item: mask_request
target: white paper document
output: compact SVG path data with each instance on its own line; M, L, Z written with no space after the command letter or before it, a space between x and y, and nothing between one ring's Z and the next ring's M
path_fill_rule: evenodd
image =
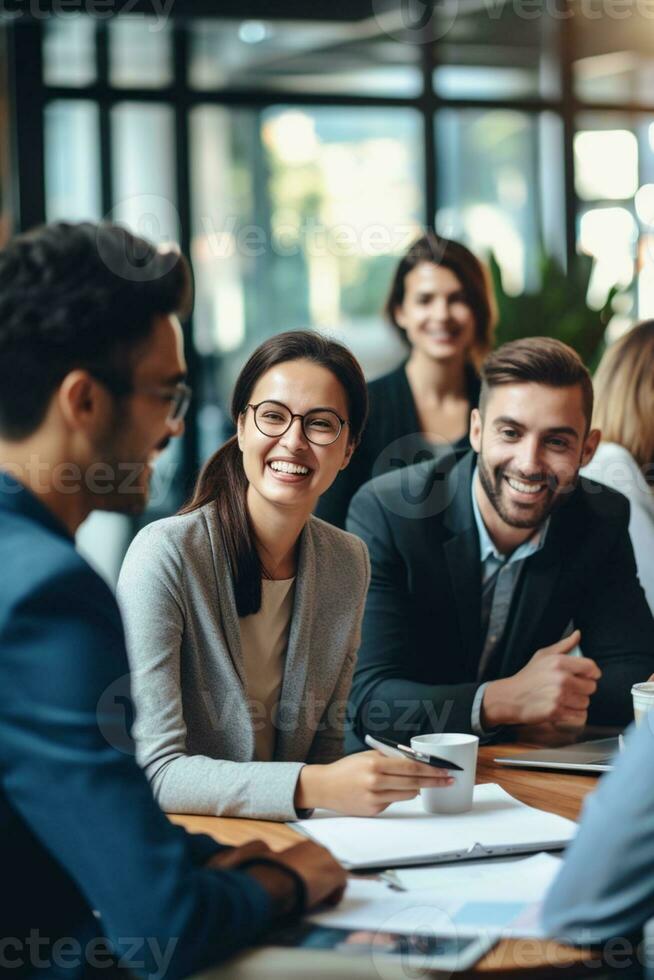
M405 890L436 889L449 894L462 893L480 895L492 894L501 898L507 894L523 901L537 901L545 894L562 863L560 857L542 852L529 857L491 858L481 861L468 861L425 867L400 868L387 872L385 878Z
M484 784L475 786L473 809L467 813L452 815L435 815L424 812L420 797L407 802L393 804L377 817L343 817L324 810L317 811L310 819L296 822L293 826L328 848L347 867L352 869L385 868L402 865L430 864L463 859L515 854L563 848L573 837L577 828L574 822L547 812L529 807L515 799L496 784Z
M402 892L394 891L382 882L366 879L350 878L344 899L337 908L309 915L310 920L325 927L450 937L480 935L498 937L543 938L540 922L540 906L560 862L548 855L538 855L513 865L514 870L503 869L470 887L451 890L446 884L447 874L442 877L443 886Z

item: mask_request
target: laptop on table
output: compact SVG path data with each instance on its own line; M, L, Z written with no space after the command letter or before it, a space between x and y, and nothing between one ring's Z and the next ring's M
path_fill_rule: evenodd
M497 756L494 761L503 765L519 768L550 769L591 773L609 772L613 767L619 748L619 736L581 742L561 748L547 748L532 750L509 756Z

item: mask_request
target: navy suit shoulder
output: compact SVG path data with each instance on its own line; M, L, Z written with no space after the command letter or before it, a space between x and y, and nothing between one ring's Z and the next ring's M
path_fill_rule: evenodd
M45 528L34 529L33 522L19 519L8 520L0 509L0 566L9 570L0 593L0 630L12 627L12 616L30 613L36 616L51 617L63 616L72 606L79 621L92 616L98 626L110 631L103 634L103 641L114 640L118 647L124 642L120 615L111 591L105 582L76 550L72 541ZM53 644L43 652L54 657L69 651L61 650L61 644ZM103 664L96 662L94 668L103 670Z
M384 515L384 521L401 535L421 530L426 519L435 528L443 524L457 489L461 471L456 458L452 456L437 461L428 460L399 468L380 475L365 483L353 497L348 516L348 529L356 533L357 514Z
M621 524L628 524L630 512L630 504L628 498L620 492L606 485L582 476L579 481L580 492L584 500L592 519L598 519L604 521L613 521Z
M22 596L29 594L57 578L78 575L84 578L91 587L103 586L104 597L111 605L111 591L76 550L71 539L44 525L36 525L32 519L20 513L0 509L0 563L9 573L3 581L3 589L0 595L0 608L5 608ZM83 599L84 593L77 597Z
M6 880L12 883L12 906L2 916L3 932L16 938L15 976L85 977L89 968L83 954L87 944L105 936L115 958L137 974L156 972L165 954L168 980L174 980L211 964L253 940L270 918L270 899L256 881L239 871L217 873L201 866L220 846L208 838L189 834L169 822L153 800L147 780L135 761L130 731L131 707L129 676L120 614L110 589L75 551L73 541L32 494L21 488L9 493L0 484L0 567L10 570L0 594L0 860ZM49 949L39 948L51 969L36 969L27 939L34 934L44 937ZM53 943L66 936L80 952L67 957L64 970L54 961ZM142 936L138 949L126 937Z

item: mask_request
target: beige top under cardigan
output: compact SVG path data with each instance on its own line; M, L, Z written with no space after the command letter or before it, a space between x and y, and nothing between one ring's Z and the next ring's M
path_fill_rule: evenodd
M274 755L276 732L274 721L282 685L285 658L293 606L295 577L290 579L276 580L262 579L262 600L260 610L256 613L240 618L241 646L243 657L255 739L255 756L258 761L270 761Z
M255 734L250 711L238 613L218 516L213 503L194 511L148 524L134 539L125 558L118 585L118 597L125 624L136 712L134 731L137 759L149 777L156 799L165 811L285 820L297 818L293 803L297 779L304 763L330 763L343 755L344 716L357 652L370 569L366 546L359 538L311 516L300 537L293 610L277 713L274 762L255 762Z

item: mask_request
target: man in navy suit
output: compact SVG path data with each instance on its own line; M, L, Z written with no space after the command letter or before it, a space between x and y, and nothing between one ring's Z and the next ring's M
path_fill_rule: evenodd
M181 434L189 396L178 313L188 305L191 276L179 253L159 250L116 226L57 224L17 237L0 256L0 761L0 862L4 892L0 916L0 968L17 976L107 977L117 965L143 976L178 978L199 970L253 942L274 919L341 894L345 873L325 850L307 842L274 856L260 842L233 849L173 826L158 807L130 749L125 726L125 695L120 693L128 668L120 615L110 590L75 551L73 533L94 508L136 513L145 507L152 464L171 438Z
M508 343L494 351L483 364L480 406L472 411L470 437L473 451L445 474L432 462L402 469L371 481L353 498L346 526L368 544L372 573L351 697L352 730L348 747L358 750L366 733L390 735L405 742L415 734L450 730L503 738L525 725L541 740L558 741L587 725L622 726L632 719L631 684L647 679L654 669L654 622L638 579L628 529L629 503L622 495L578 476L580 468L591 459L601 435L592 425L593 391L590 376L574 350L553 338L531 337Z

